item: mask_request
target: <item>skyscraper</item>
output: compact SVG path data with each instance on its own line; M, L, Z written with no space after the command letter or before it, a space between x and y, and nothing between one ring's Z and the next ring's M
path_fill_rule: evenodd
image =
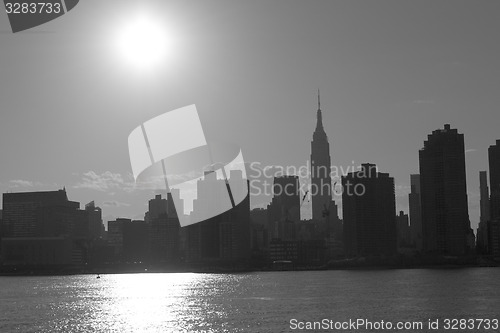
M300 220L300 197L299 180L298 176L281 176L274 178L273 191L274 195L271 202L267 207L268 217L268 228L272 238L278 238L284 240L295 239L295 231L296 225Z
M411 192L409 195L409 204L410 220L411 240L417 250L422 250L422 222L421 201L421 197L420 174L415 174L410 176L411 186Z
M497 140L495 145L490 146L488 150L489 159L490 179L491 201L490 200L491 210L491 220L500 219L500 140Z
M436 254L443 254L462 255L466 253L468 248L468 239L471 233L468 209L465 156L464 135L458 133L457 129L451 129L449 124L445 124L444 129L435 130L424 143L424 147L419 152L421 181L423 244L424 251Z
M488 225L490 218L490 206L489 191L487 179L487 171L480 171L480 220L479 225L477 231L477 242L476 247L479 254L485 254L489 252L488 245Z
M317 122L316 128L313 134L313 139L311 143L311 185L312 209L312 216L313 220L321 220L325 218L332 199L332 189L330 152L328 138L324 130L322 120L322 112L320 106L320 96L318 90L318 99Z
M385 173L378 173L375 164L363 164L360 171L354 172L342 177L343 192L344 244L346 255L350 256L385 255L391 255L396 253L397 247L396 213L394 179Z
M173 193L167 193L167 199L162 199L162 195L156 195L154 199L149 200L149 211L145 214L145 219L149 227L150 252L153 260L167 262L177 261L180 257L180 226L179 221L173 200L173 195L178 196L180 191L174 190Z
M486 222L490 220L490 207L489 192L487 176L487 171L480 171L480 222Z
M400 211L399 215L396 217L397 229L398 248L404 248L409 246L411 242L411 237L409 221L409 216L402 211Z
M102 219L102 210L100 207L96 207L94 200L85 205L85 211L87 212L89 220L89 237L94 240L102 238L105 230Z
M490 146L488 150L490 177L490 220L488 223L488 253L497 258L500 258L500 140L497 140L495 145Z
M165 261L168 253L167 248L167 239L168 235L167 226L168 222L167 207L167 199L162 198L161 194L157 194L154 199L149 200L148 206L149 210L145 215L145 220L149 227L149 242L151 257L154 261Z

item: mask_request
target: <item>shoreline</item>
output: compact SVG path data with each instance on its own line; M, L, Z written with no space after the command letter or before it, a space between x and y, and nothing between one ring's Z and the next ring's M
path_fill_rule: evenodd
M66 267L57 269L53 268L18 267L7 269L3 266L0 270L0 277L17 276L55 276L88 275L127 274L172 273L224 274L233 274L263 272L290 272L313 271L323 271L327 270L338 271L347 271L400 270L423 269L434 269L432 270L447 269L478 268L491 268L500 267L500 263L496 262L466 263L451 263L430 263L415 265L396 265L386 264L376 265L368 263L359 264L355 264L311 266L278 267L264 266L245 266L233 267L221 265L193 265L161 266L132 265L117 267L109 266L89 267L85 269L80 267Z

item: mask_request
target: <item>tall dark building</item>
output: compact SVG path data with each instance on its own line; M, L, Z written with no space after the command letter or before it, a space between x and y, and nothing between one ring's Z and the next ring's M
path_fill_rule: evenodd
M480 171L480 220L479 225L477 231L477 242L476 247L479 254L485 254L489 252L488 246L488 224L490 220L490 205L489 190L487 176L487 171Z
M319 90L318 92L318 99L317 122L316 128L313 135L313 139L311 143L311 183L312 211L312 216L313 220L320 220L324 219L332 200L332 190L331 169L330 150L328 138L323 127L322 118L322 112L320 106L320 101Z
M491 210L491 219L495 220L500 218L500 140L497 140L495 145L490 146L488 150L489 159L490 179L491 201L490 200Z
M469 222L466 176L464 135L458 133L457 129L451 129L447 123L443 129L435 130L424 143L424 147L419 151L421 183L423 235L423 248L425 252L440 254L462 255L466 253L469 247L468 242L472 232Z
M162 199L162 195L157 195L149 201L149 210L145 215L145 219L149 227L150 254L153 261L160 262L174 262L180 259L180 252L181 237L179 219L173 201L172 193L167 193L167 199ZM178 190L175 190L174 196L178 196Z
M351 257L377 255L394 255L397 251L397 239L395 193L394 179L387 174L377 172L377 167L372 164L363 164L360 171L354 172L342 177L343 193L344 243L346 255Z
M89 220L89 236L91 240L101 239L104 235L105 228L102 219L102 210L100 207L96 207L94 201L92 201L85 205L85 211L87 212Z
M480 171L480 222L486 222L490 220L490 214L491 212L490 207L489 190L487 176L487 171Z
M495 145L490 146L488 150L489 159L490 179L490 221L488 221L488 253L497 258L500 258L500 140L497 140Z
M300 221L300 189L299 180L298 176L282 176L280 177L275 177L274 180L273 189L274 197L279 205L281 206L280 212L280 216L297 222Z
M268 220L268 228L272 238L278 238L284 240L295 239L296 225L300 220L300 189L298 176L282 176L280 177L275 177L273 187L273 197L271 203L267 206Z
M410 219L411 241L417 250L422 250L422 222L421 201L421 197L420 174L415 174L410 176L411 189L411 193L409 195L409 205Z
M162 197L159 193L154 199L149 200L148 206L149 208L145 215L145 220L149 226L149 236L151 259L154 261L162 261L166 260L167 252L167 235L168 237L167 226L168 219L167 210L168 205L166 199L162 199Z
M402 211L401 210L398 216L396 216L397 232L398 244L398 248L408 248L411 242L411 235L409 221L409 216Z

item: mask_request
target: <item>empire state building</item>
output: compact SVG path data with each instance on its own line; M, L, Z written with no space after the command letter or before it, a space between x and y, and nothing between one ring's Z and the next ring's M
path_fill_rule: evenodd
M322 220L328 215L328 211L332 198L332 188L330 156L328 138L324 130L322 120L322 112L320 106L320 96L318 90L318 99L317 122L316 128L313 135L313 139L311 143L311 187L310 191L312 199L312 216L313 220Z

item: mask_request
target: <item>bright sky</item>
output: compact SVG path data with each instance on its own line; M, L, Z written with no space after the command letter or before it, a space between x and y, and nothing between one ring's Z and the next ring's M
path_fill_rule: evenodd
M479 218L479 170L487 170L487 148L499 138L500 75L498 33L500 29L500 2L451 0L389 1L293 1L289 0L235 1L165 1L85 0L63 17L26 32L11 34L6 12L0 12L0 191L54 190L66 186L70 199L84 203L94 200L103 208L105 217L142 217L155 190L134 187L126 139L131 131L145 121L165 112L196 103L207 138L239 143L247 162L258 161L264 165L304 165L309 158L316 113L316 90L320 88L325 129L329 137L333 164L339 166L372 162L395 177L398 208L407 211L410 173L418 173L418 152L428 134L448 123L465 135L471 222L475 227ZM169 43L164 61L152 71L136 70L127 65L116 46L117 37L139 12L148 12L157 19L168 33ZM305 217L310 213L306 203Z

